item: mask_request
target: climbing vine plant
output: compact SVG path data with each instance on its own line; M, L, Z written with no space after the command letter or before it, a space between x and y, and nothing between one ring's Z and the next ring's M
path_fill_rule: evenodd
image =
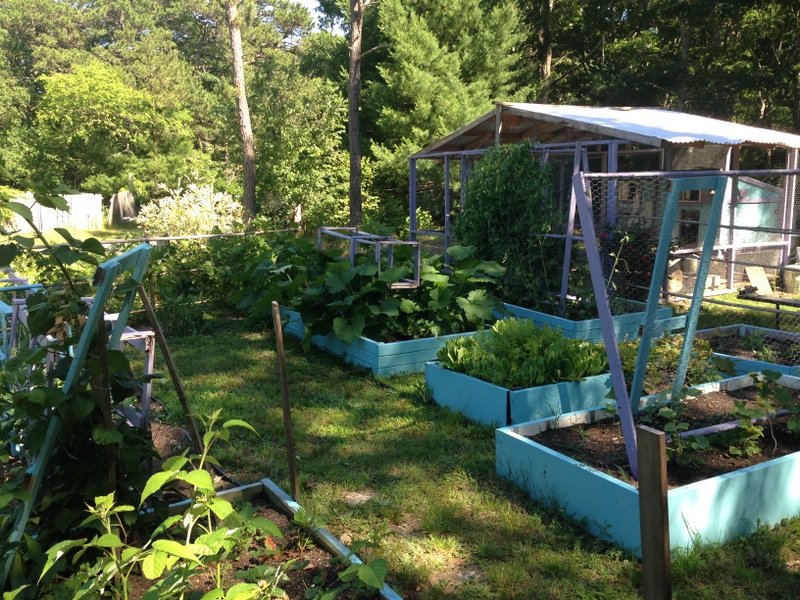
M503 299L534 307L540 299L550 300L552 290L558 289L564 252L564 240L545 237L541 234L561 233L557 198L555 194L551 168L533 158L531 141L496 146L488 150L477 163L466 189L466 201L454 223L454 231L459 244L474 246L481 258L498 262L507 269L501 288Z

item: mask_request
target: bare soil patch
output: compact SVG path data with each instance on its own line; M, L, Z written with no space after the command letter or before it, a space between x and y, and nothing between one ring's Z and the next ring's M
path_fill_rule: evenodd
M708 340L714 352L736 357L773 363L778 365L795 366L800 364L800 343L789 340L766 335L753 338L747 337L743 338L737 335L716 335Z
M727 451L728 446L722 438L709 449L701 451L687 451L679 462L672 458L668 464L668 483L671 488L710 478L792 453L800 451L800 437L787 429L785 416L772 419L771 434L769 425L764 426L764 435L758 442L759 453L753 456L736 456ZM548 430L531 438L536 442L633 485L637 485L631 474L627 459L622 431L619 421L615 419L592 424ZM697 428L731 421L731 411L734 407L734 400L741 399L751 401L755 399L755 389L751 387L730 391L709 393L684 399L686 407L683 420L688 421L690 430Z

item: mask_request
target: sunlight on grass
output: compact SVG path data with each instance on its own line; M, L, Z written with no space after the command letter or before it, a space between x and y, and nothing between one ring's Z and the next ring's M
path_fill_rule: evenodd
M493 429L472 423L461 416L438 407L426 398L422 374L379 380L365 371L349 368L340 359L315 351L303 353L297 340L286 338L286 352L302 504L310 513L321 516L333 533L365 540L376 527L386 530L379 553L389 562L389 582L406 600L608 598L640 598L639 561L583 533L575 523L561 513L533 503L525 493L495 475ZM221 407L223 419L242 418L259 433L235 430L229 442L214 451L229 473L245 484L267 476L285 489L289 488L280 389L272 335L244 331L240 323L226 328L220 325L213 334L170 340L194 412L205 415ZM709 547L676 556L673 573L676 598L789 598L800 585L800 519L782 527L721 548ZM155 383L156 395L167 403L173 421L180 421L181 413L169 379ZM370 498L356 505L347 500L352 493L367 494Z

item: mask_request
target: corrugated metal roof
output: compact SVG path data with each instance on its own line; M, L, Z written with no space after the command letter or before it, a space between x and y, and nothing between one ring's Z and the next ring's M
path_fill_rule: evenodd
M434 153L488 147L494 143L499 108L502 122L501 141L507 143L529 138L545 143L618 139L655 146L702 146L706 144L729 146L747 146L800 148L800 136L783 132L755 127L668 110L651 108L595 107L517 103L498 103L498 108L487 113L463 128L421 150L413 157L419 157Z

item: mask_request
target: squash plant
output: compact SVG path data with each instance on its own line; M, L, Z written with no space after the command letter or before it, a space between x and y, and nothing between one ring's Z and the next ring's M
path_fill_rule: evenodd
M412 264L398 260L393 268L386 266L380 271L371 257L360 255L352 268L348 258L333 251L320 251L309 240L284 237L276 237L265 252L246 266L240 280L242 289L238 297L238 308L248 310L252 319L265 320L269 318L273 299L300 313L306 327L306 343L309 347L312 335L326 335L332 332L342 341L351 342L360 335L384 342L435 336L475 330L494 320L494 311L503 309L492 291L505 271L497 263L476 258L474 247L452 247L447 250L448 261L445 265L444 255L423 257L420 269L420 284L417 288L393 289L392 285L410 276Z
M306 329L305 343L309 345L312 335L326 335L332 332L342 341L349 342L360 336L383 342L430 337L476 330L495 319L495 310L502 310L502 305L491 291L505 270L496 263L473 258L475 248L451 247L447 252L451 262L445 265L444 256L427 257L422 260L419 286L411 289L393 289L391 285L409 277L411 265L399 266L379 271L378 267L369 257L359 257L355 268L342 260L330 263L324 273L306 283L297 295L288 300L288 305L300 312Z

